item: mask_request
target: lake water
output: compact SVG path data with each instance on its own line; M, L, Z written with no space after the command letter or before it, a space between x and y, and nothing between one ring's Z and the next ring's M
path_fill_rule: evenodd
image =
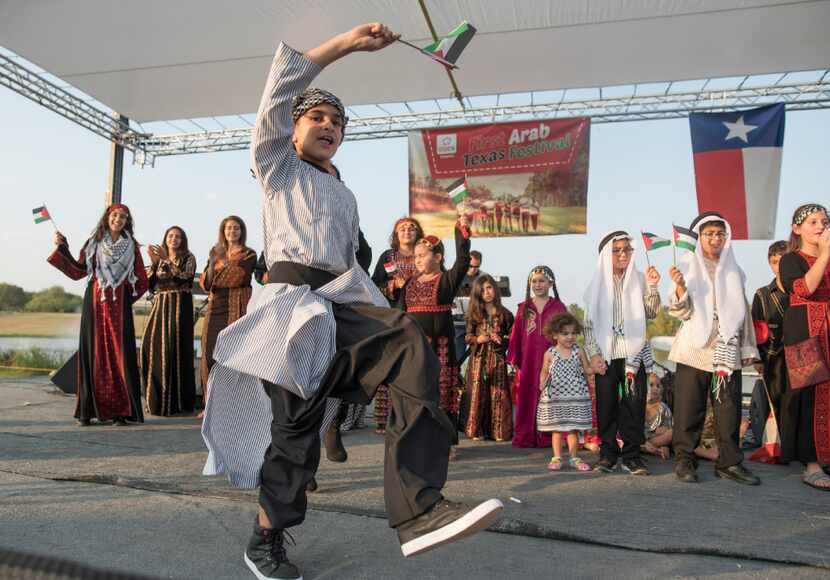
M78 337L0 337L0 350L27 350L33 347L37 347L47 351L70 354L77 350L78 346ZM199 339L193 341L197 358L201 353L201 344ZM140 346L140 340L137 340L137 346Z

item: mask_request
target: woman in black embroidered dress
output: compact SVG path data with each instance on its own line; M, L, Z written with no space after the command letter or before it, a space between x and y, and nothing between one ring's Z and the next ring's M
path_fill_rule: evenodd
M148 412L154 415L168 416L180 413L192 413L195 405L194 334L192 287L196 266L195 256L189 252L186 234L179 226L171 226L165 233L161 246L152 245L147 249L152 263L147 269L149 290L155 295L142 341L141 351L143 388Z
M466 219L461 217L455 228L456 260L450 270L444 270L444 244L434 236L426 236L416 244L415 257L417 273L410 278L399 298L398 304L419 323L441 363L440 380L440 406L457 425L461 390L461 384L454 343L454 329L451 311L453 301L469 267L470 233Z

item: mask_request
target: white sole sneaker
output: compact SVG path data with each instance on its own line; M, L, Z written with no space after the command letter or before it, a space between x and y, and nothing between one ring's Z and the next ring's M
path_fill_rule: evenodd
M486 528L496 520L504 506L499 499L490 499L480 504L458 519L440 528L400 545L404 558L420 554L449 542L461 539L472 535Z
M275 580L272 578L264 575L260 572L255 564L248 558L247 553L243 553L244 561L252 573L260 580ZM301 576L289 580L303 580L302 574Z

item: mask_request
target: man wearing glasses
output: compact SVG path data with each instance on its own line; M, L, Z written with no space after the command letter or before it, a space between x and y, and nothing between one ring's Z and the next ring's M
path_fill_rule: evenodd
M618 459L622 470L633 475L648 475L648 471L640 455L641 446L645 441L644 433L646 386L647 376L653 365L653 355L646 337L646 320L656 318L661 304L657 286L661 277L654 267L649 267L645 276L635 267L630 235L624 231L614 231L605 236L599 244L599 256L595 273L585 295L586 314L585 335L585 348L596 373L597 420L601 442L600 459L595 466L595 471L609 473L617 468ZM621 449L617 442L618 432L623 442Z

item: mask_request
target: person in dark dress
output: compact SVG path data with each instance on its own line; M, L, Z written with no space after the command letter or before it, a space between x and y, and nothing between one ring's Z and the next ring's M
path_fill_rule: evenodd
M794 213L790 241L791 252L783 256L780 265L782 284L790 297L790 306L784 313L783 340L785 349L798 350L805 340L812 338L817 339L825 365L830 364L830 223L826 207L816 204L808 204L798 208ZM781 399L781 462L798 461L806 466L801 478L806 485L825 491L830 490L830 478L824 470L830 463L830 379L798 389L792 388L794 368L790 367L788 362L789 381Z
M489 438L500 442L510 440L513 434L512 404L507 370L506 351L514 320L512 313L502 306L498 285L491 276L485 274L475 279L470 298L470 307L467 313L466 340L471 349L466 375L466 391L468 414L465 424L465 432L468 437L475 440Z
M47 261L72 279L77 280L87 277L89 281L85 292L81 317L77 377L77 403L74 415L82 426L89 426L92 418L102 422L113 420L120 425L126 425L128 421L143 422L141 399L141 386L136 353L136 343L132 305L147 290L147 279L138 244L133 237L133 222L129 209L124 204L112 204L105 211L92 235L83 246L77 259L71 255L67 240L60 232L56 232L54 241L56 248Z
M169 416L182 413L192 413L195 405L194 334L192 285L196 267L196 259L189 250L186 233L179 226L171 226L165 233L161 246L150 245L148 250L152 264L147 269L149 291L153 293L153 302L142 341L141 353L143 390L148 411L152 415Z
M400 295L398 303L419 324L441 363L440 376L440 406L457 425L458 420L461 386L454 341L454 328L451 313L452 303L469 267L470 233L466 219L461 217L455 229L456 259L451 269L445 270L443 266L445 252L443 244L436 236L426 236L415 245L415 263L417 271L408 281Z
M786 389L787 377L783 346L783 316L789 305L789 296L783 288L780 273L780 263L782 256L788 252L788 243L784 241L777 241L768 248L768 260L775 277L768 285L758 288L754 296L751 310L753 320L757 328L756 334L765 334L764 339L758 346L761 362L756 364L756 369L763 377L775 417L780 422L780 403L782 394ZM752 433L759 441L762 433ZM765 422L768 409L766 413L762 413ZM769 406L764 397L762 401Z

